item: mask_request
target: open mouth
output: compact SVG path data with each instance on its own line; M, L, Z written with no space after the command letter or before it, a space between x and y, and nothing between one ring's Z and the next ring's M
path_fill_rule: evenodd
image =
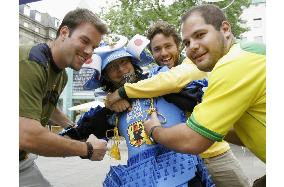
M165 58L167 59L163 59L160 61L161 63L166 65L171 63L172 59L173 58Z

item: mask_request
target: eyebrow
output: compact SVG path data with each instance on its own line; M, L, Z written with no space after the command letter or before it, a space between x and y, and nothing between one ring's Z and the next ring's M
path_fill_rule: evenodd
M194 36L201 32L204 32L206 30L204 29L199 29L193 33L192 36Z
M151 48L154 50L156 50L161 48L161 46L155 46Z
M190 35L193 36L194 36L201 32L205 31L205 29L200 29L196 30L193 34ZM184 39L183 39L182 42L184 43L190 40Z
M83 35L81 37L82 39L86 39L86 40L90 41L90 40L87 36Z

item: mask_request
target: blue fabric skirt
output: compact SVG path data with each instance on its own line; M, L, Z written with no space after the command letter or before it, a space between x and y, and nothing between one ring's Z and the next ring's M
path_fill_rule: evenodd
M171 151L161 146L146 150L145 151L135 155L128 159L127 165L111 166L110 170L103 184L104 187L188 187L190 181L194 178L198 178L203 187L213 187L215 186L202 160L199 156L195 155L178 153Z

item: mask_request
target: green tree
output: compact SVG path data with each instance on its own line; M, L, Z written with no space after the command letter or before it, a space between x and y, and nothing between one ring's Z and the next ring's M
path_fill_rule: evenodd
M167 5L165 0L117 0L110 9L104 9L101 13L103 17L107 22L111 31L112 32L124 35L130 37L134 36L136 34L145 34L150 24L160 19L167 21L172 24L177 26L176 27L178 31L180 27L180 19L181 15L191 7L195 5L200 4L201 0L175 0L171 5ZM233 4L228 8L224 10L229 20L232 25L232 30L234 31L234 35L238 37L242 33L248 29L243 27L239 24L244 22L240 18L241 13L244 8L249 6L251 0L235 0ZM214 4L222 8L226 7L232 0L225 0Z
M235 0L231 6L224 10L225 14L227 17L230 23L231 23L232 29L233 32L236 37L239 37L242 32L248 31L248 28L244 27L241 26L241 23L245 23L245 21L243 20L241 20L240 16L242 13L243 9L247 8L250 5L251 1L252 0ZM222 8L226 7L228 5L228 1L223 1L225 2L220 2L216 3L216 5Z

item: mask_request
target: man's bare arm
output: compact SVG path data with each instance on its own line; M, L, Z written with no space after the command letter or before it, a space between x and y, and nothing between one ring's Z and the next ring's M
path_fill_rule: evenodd
M46 128L42 127L38 121L20 116L19 121L19 146L20 150L25 150L25 151L45 156L55 157L60 156L64 157L71 156L87 156L87 147L86 143L70 139L65 138L53 133L49 132ZM94 149L99 156L93 159L96 160L102 160L104 155L106 151L106 141L98 139L93 139L92 137L91 141L87 140L92 144Z
M233 144L241 146L245 146L240 139L236 133L232 128L227 134L224 139L224 140Z
M209 147L215 142L201 135L194 131L190 128L184 123L183 123L167 128L161 128L159 127L154 129L152 133L154 140L159 143L169 148L178 152L186 153L191 154L199 154L203 152L209 148ZM155 112L151 114L151 118L145 122L144 121L144 126L147 133L149 134L150 129L154 126L161 126L159 121Z
M69 126L75 126L75 123L70 120L65 114L56 107L51 116L50 120L54 123L64 128L68 127Z

